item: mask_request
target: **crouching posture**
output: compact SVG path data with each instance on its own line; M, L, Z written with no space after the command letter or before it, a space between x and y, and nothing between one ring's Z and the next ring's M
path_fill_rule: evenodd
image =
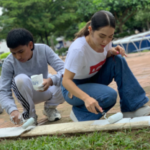
M14 124L19 124L23 119L27 119L33 117L37 122L37 117L35 108L35 104L42 103L40 102L45 102L44 107L43 113L47 116L49 121L54 121L60 119L61 117L60 113L58 112L56 108L59 104L64 102L64 100L61 91L60 85L62 73L64 66L63 61L55 54L51 48L44 44L34 44L32 35L27 29L17 28L19 29L14 29L9 32L6 41L11 53L5 60L2 67L2 71L0 83L0 103L1 105L13 119ZM31 75L37 75L39 74L43 74L43 91L38 91L34 90L31 80ZM12 89L17 99L21 104L24 110L22 114L19 112L15 104L14 100L12 96ZM54 75L48 74L48 64L54 68L58 73Z
M124 57L121 56L126 56L125 51L121 46L113 47L111 41L113 37L115 29L115 18L110 12L106 11L99 11L93 15L91 21L89 21L85 27L77 34L76 39L72 44L69 49L65 63L65 69L62 82L62 92L65 99L69 104L73 106L71 114L72 121L79 121L96 120L102 117L102 111L107 112L115 105L117 97L117 92L113 89L108 86L112 81L113 79L116 81L120 98L120 103L121 109L124 117L132 117L145 116L150 114L150 107L145 105L149 101L148 97L146 97L145 92L136 79L128 66Z

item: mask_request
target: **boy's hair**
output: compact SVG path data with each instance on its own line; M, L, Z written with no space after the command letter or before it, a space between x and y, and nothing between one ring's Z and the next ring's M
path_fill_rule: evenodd
M31 49L33 52L34 48L34 43L32 34L27 30L23 28L15 28L17 29L12 29L8 34L6 39L7 45L9 48L13 48L12 49L17 47L21 45L28 45L28 44L31 40L33 43L33 48Z

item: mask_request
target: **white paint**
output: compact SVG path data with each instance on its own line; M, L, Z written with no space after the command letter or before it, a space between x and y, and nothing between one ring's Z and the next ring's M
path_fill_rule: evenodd
M132 123L139 122L148 121L149 123L149 127L150 125L150 116L143 116L141 117L136 117L132 119L130 118L124 118L120 120L119 121L114 123L114 124L123 123ZM109 120L95 120L92 125L104 125L111 124L107 121Z
M26 121L26 122L21 126L25 129L30 126L34 124L35 121L34 118L31 117L31 118Z
M123 114L120 112L117 113L111 116L107 119L110 124L112 124L122 119L123 118Z
M0 131L0 138L12 137L16 137L20 135L26 131L28 131L36 127L34 126L30 126L26 128L27 129L22 128L22 126L18 127L14 127L6 128L1 128Z
M149 127L150 125L150 116L143 116L141 117L136 117L130 120L132 121L129 122L138 122L145 121L149 121Z

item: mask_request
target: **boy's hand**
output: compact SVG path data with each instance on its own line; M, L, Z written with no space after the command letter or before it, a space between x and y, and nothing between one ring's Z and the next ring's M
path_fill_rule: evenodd
M41 92L46 91L49 87L50 86L54 85L53 84L53 82L51 78L47 78L49 79L43 79L43 91L39 91Z
M15 110L11 112L10 115L10 116L13 120L13 121L15 124L16 125L20 123L20 119L19 118L20 114L18 110Z

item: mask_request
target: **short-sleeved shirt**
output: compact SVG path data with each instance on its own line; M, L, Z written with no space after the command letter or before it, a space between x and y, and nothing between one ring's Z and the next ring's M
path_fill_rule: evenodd
M104 51L101 53L99 53L92 49L88 43L87 42L85 38L86 37L79 37L81 38L77 38L71 45L68 51L68 52L65 63L65 69L69 70L71 72L75 73L74 79L84 79L89 78L95 75L100 69L104 64L106 62L107 52L112 48L112 44L111 42L107 45L104 47Z

